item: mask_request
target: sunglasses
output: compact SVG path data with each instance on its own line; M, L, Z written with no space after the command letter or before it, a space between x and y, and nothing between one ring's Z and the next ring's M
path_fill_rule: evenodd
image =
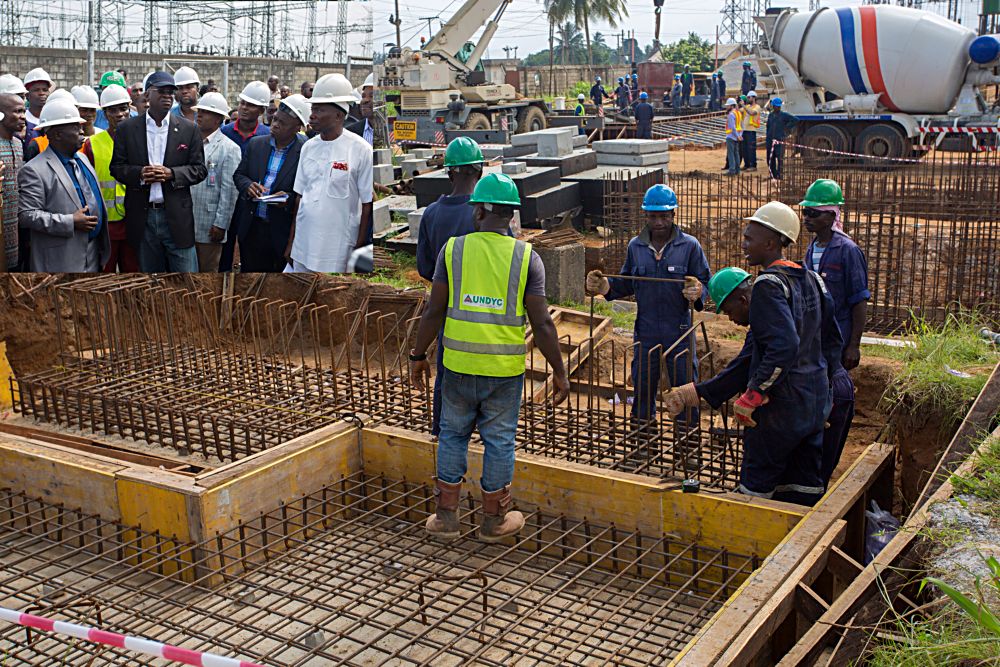
M803 215L808 218L816 218L821 216L826 212L816 209L811 208L807 208L803 210Z

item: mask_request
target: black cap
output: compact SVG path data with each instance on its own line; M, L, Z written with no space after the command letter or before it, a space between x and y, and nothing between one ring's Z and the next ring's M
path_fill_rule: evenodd
M173 75L168 72L161 71L157 71L150 74L146 82L146 89L157 87L176 87Z

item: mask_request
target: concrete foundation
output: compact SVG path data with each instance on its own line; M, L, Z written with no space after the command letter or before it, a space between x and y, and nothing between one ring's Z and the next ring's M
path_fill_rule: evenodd
M546 297L551 301L559 302L570 301L583 304L585 296L584 288L585 268L585 249L581 243L573 243L568 245L552 248L534 248L545 266L546 282Z
M643 153L635 154L613 153L598 153L597 159L598 164L616 166L639 166L643 167L660 166L665 166L669 164L669 153L664 152L660 153Z
M667 146L666 142L658 140L640 139L617 139L613 140L594 141L591 147L599 153L615 153L624 154L655 153L667 151Z

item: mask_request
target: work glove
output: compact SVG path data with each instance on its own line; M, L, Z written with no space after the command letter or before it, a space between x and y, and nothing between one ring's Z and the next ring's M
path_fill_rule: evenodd
M588 295L606 295L610 290L610 281L598 270L593 270L587 274L585 288Z
M700 404L700 398L697 393L694 383L688 383L670 391L664 399L665 410L672 416L676 416L683 412L685 408L697 408Z
M688 301L693 303L702 297L703 287L699 280L693 276L686 276L684 286L682 290L682 294Z
M749 389L734 403L734 408L736 420L741 424L748 427L754 427L758 424L751 417L755 410L768 402L768 398L756 390Z

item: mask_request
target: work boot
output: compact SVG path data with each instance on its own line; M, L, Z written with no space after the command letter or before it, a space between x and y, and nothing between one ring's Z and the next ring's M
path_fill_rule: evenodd
M524 525L524 517L520 511L507 511L512 503L509 485L493 492L482 491L483 517L479 534L480 540L489 543L497 542L508 536L517 534Z
M454 539L460 536L460 526L458 514L459 499L463 480L454 484L447 483L435 478L435 488L434 493L436 501L436 513L428 517L425 526L426 532L432 536L444 539Z

